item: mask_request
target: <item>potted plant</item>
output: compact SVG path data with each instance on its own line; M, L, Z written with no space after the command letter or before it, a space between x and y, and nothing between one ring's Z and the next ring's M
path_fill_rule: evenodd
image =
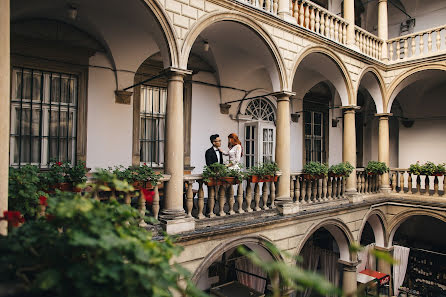
M78 161L76 164L72 165L71 164L67 162L64 167L65 175L65 182L71 185L73 191L78 192L80 191L80 188L78 187L77 186L86 182L87 181L87 177L86 175L88 171L85 161Z
M40 176L42 186L47 192L52 192L56 189L63 191L80 191L77 185L84 183L87 179L86 175L88 171L85 165L85 161L79 161L73 165L69 162L62 162L58 161L56 162L51 162L50 165L49 170L42 172Z
M205 166L202 175L204 180L208 186L211 186L227 184L237 184L245 178L244 173L238 170L230 169L226 166L218 163L215 163L208 166Z
M389 171L390 170L388 166L384 163L386 162L373 161L369 161L365 169L368 175L380 175L385 173Z
M421 170L422 172L421 166L418 160L415 164L410 164L409 171L410 174L417 175L421 175Z
M446 171L446 165L445 163L441 163L436 166L436 172L434 172L434 176L441 176L445 175Z
M330 167L328 170L328 172L329 176L334 177L347 177L351 174L354 169L354 167L347 161L348 162L344 162L334 165L330 166Z
M279 170L277 163L273 162L269 162L271 163L264 163L250 168L247 173L251 182L253 183L264 182L276 182L278 178L276 174Z
M127 169L122 166L116 167L113 172L117 177L118 179L125 180L136 188L139 189L152 189L159 181L162 175L157 173L150 167L145 163L141 165L131 166L130 165Z
M327 175L328 171L328 167L326 164L318 162L311 161L305 165L303 169L304 177L306 179L318 179L323 177Z

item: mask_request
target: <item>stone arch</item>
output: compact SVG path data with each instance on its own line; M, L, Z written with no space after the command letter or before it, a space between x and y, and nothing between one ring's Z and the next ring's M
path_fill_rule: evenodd
M293 63L293 68L290 75L288 85L292 87L295 76L297 72L299 66L304 59L311 54L316 53L322 54L326 56L331 59L340 71L345 84L347 100L341 96L342 105L345 106L352 105L356 105L356 98L353 94L353 84L350 77L349 73L345 65L342 61L340 57L333 51L327 47L316 45L318 46L310 46L304 49Z
M392 246L393 244L393 239L396 232L401 225L403 223L408 219L413 216L429 216L440 220L446 223L446 215L440 214L432 211L422 210L407 210L395 216L389 225L389 228L390 232L389 233L388 246Z
M354 239L353 235L348 227L345 223L338 219L329 219L319 223L313 227L308 230L305 234L304 239L300 243L297 249L296 255L300 254L305 244L312 234L322 227L329 231L334 238L338 245L340 252L340 260L342 260L350 262L352 259L349 249L350 244L353 243Z
M286 69L281 55L276 44L265 30L253 20L242 14L237 12L217 12L209 14L194 24L186 36L181 50L179 67L186 69L189 57L193 44L201 32L202 32L211 25L219 22L230 21L246 26L259 36L259 37L265 44L270 52L276 67L278 79L278 84L274 89L277 91L288 90L286 74Z
M381 210L375 209L376 210L371 210L365 215L358 233L358 237L357 242L360 244L363 231L366 223L368 222L372 228L375 238L376 246L381 247L387 247L387 229L388 231L387 223L385 215Z
M217 247L212 250L203 260L192 276L192 282L196 284L199 280L201 275L208 269L211 264L219 258L222 254L231 249L237 247L241 245L246 245L251 249L257 252L261 250L270 254L272 260L283 261L282 256L274 253L268 247L274 243L267 238L263 236L249 236L247 237L240 237L234 238L222 243Z
M177 42L178 39L172 24L168 17L167 17L166 13L161 7L158 0L142 0L148 7L154 15L158 22L164 34L164 37L168 47L167 49L169 53L169 57L170 61L165 61L166 57L163 57L164 66L168 66L177 67L179 66L179 52ZM160 49L161 52L164 49Z
M384 80L376 67L372 66L368 66L362 70L359 76L357 85L356 90L356 94L357 94L362 81L365 76L370 73L375 80L377 85L373 86L373 82L369 79L365 82L365 86L373 99L375 104L377 113L384 113L384 106L385 102L384 101L386 97L386 92Z
M395 79L393 81L388 88L386 93L385 106L385 112L390 113L392 106L394 100L400 91L405 87L411 83L404 85L404 81L412 75L422 71L429 70L437 70L446 71L446 65L438 64L433 64L429 65L426 65L415 67L405 72L399 76Z

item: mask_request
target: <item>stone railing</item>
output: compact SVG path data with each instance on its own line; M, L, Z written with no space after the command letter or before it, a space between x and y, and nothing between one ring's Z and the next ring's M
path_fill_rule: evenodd
M347 22L342 18L330 12L324 8L310 1L304 0L290 0L290 13L296 20L298 25L332 40L342 44L346 44L347 32Z
M446 25L442 26L415 33L387 40L389 62L390 61L398 62L402 60L421 58L425 56L434 55L441 53L446 52L446 44L443 44L442 40L446 38Z
M277 15L278 9L278 0L237 0L240 2L248 4L255 7L255 8L266 11L267 12L272 14Z
M325 177L317 179L307 179L303 173L292 173L290 183L290 195L295 202L298 202L303 205L337 200L345 197L345 178L341 177Z
M367 194L378 193L380 190L380 175L371 175L367 174L364 170L364 168L358 168L356 169L357 179L357 189L358 193Z
M383 46L384 41L380 39L376 36L357 26L355 26L355 39L356 45L360 52L371 57L376 59L381 60L382 56L382 52Z
M394 168L396 169L391 169L391 182L392 192L395 193L407 194L422 195L437 197L446 197L445 191L446 187L446 178L443 176L437 176L415 175L411 174L408 169Z
M238 213L251 212L275 208L276 186L275 182L264 182L252 183L248 181L233 185L227 184L212 186L208 186L203 180L202 175L188 175L184 177L185 185L185 211L189 217L194 217L198 219L211 218L217 216L222 216L231 215Z

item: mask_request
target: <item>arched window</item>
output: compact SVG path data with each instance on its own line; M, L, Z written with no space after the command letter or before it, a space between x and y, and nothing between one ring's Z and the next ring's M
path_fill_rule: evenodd
M245 124L245 164L247 168L259 163L274 162L275 144L275 120L276 118L274 105L266 98L258 98L249 102L246 108L245 115L251 116L253 119Z

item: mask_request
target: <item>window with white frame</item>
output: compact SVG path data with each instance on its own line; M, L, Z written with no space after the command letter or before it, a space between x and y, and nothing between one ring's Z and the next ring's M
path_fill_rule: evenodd
M260 163L265 163L274 161L275 147L275 108L269 100L265 98L258 98L249 102L245 112L246 115L250 115L253 121L251 121L245 124L245 164L247 168Z
M74 75L56 72L52 72L34 69L14 67L12 73L11 122L10 129L10 162L11 166L19 167L25 164L33 164L42 167L47 167L50 161L68 161L74 163L76 154L78 83L78 77Z
M324 116L324 112L308 111L304 111L305 135L305 158L306 163L312 161L321 162L325 162L325 153Z
M140 115L140 162L145 163L152 167L156 167L163 166L164 160L165 123L167 92L167 88L156 87L143 85L141 86Z

